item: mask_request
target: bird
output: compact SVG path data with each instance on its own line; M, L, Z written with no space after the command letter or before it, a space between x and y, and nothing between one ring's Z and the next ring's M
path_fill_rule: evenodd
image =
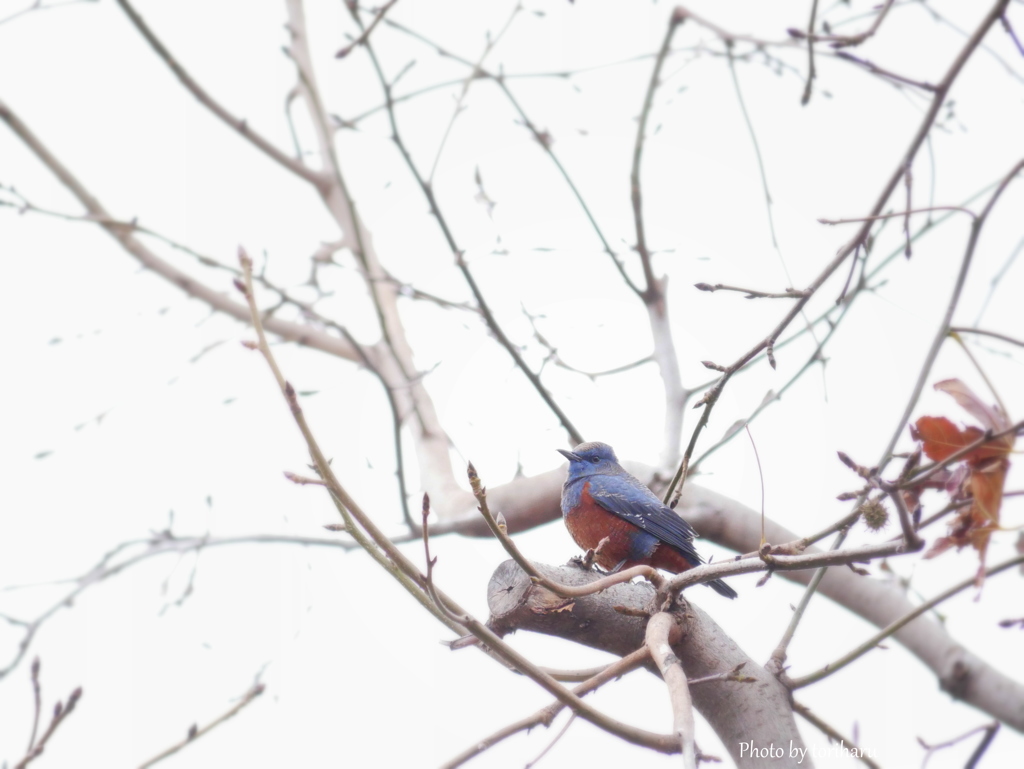
M596 564L613 573L636 565L647 565L676 574L705 563L693 546L693 539L699 535L684 519L660 500L650 489L621 466L611 446L601 442L584 442L570 451L557 449L569 462L568 474L562 490L561 508L567 529L577 544L585 550L595 550ZM706 584L722 596L736 599L737 592L719 578ZM598 551L598 545L606 537L610 540Z

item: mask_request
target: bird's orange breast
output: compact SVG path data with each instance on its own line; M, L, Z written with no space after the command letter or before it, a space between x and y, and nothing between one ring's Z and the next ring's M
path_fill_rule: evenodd
M628 568L635 565L648 565L673 573L679 573L693 567L684 557L667 544L657 542L651 551L642 553L637 551L638 535L644 539L650 537L633 524L601 507L593 498L589 491L590 482L586 480L581 491L579 504L564 515L566 526L577 545L586 550L597 549L603 539L608 538L608 542L596 556L596 563L604 569Z

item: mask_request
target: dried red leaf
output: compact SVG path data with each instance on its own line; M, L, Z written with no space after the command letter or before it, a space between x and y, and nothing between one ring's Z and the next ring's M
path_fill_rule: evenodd
M965 454L944 479L944 487L953 500L973 498L972 504L958 513L950 523L947 535L936 540L923 557L932 558L953 547L960 549L971 545L979 554L978 585L984 580L985 555L992 533L999 528L999 517L1006 475L1009 467L1008 455L1013 449L1015 436L1011 433L988 441ZM922 416L911 429L913 437L921 442L924 453L933 461L940 462L983 438L986 434L1003 432L1011 426L1008 418L998 407L985 404L961 380L951 379L937 383L934 388L950 395L985 427L985 431L976 426L958 427L945 417Z
M934 389L949 394L956 400L958 404L973 416L986 428L996 432L1004 430L1010 427L1009 421L997 406L989 406L982 401L959 379L950 379L938 382L934 385Z
M980 439L985 433L978 428L971 426L964 429L958 427L945 417L933 417L925 416L918 419L912 430L912 437L922 442L924 453L934 461L942 461L958 451Z

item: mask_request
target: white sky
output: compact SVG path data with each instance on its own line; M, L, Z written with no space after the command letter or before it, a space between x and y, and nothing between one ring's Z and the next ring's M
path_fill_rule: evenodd
M169 767L437 765L496 729L545 705L548 695L472 650L452 653L437 643L449 635L360 554L252 544L203 552L190 598L176 607L195 560L154 559L88 591L44 626L29 652L43 660L44 711L80 684L86 695L37 765L133 767L224 711L262 669L268 692L240 715L164 764ZM0 208L0 249L7 289L0 316L6 335L0 419L0 587L80 576L115 544L164 529L172 510L177 534L320 536L336 515L320 490L286 483L282 470L304 472L306 452L264 364L238 344L252 332L187 300L88 226ZM239 244L268 257L277 282L298 287L308 275L308 255L338 234L313 195L200 109L150 52L113 2L36 12L0 26L0 95L110 209L229 264ZM644 309L623 285L560 178L491 83L476 82L440 161L435 188L462 246L510 336L531 343L521 302L570 365L609 369L650 353ZM761 338L783 311L782 304L692 290L698 280L779 291L790 284L770 240L757 162L722 58L677 52L658 92L643 172L649 240L670 280L670 309L686 384L708 380L701 359L728 364ZM960 216L916 243L912 260L894 260L877 292L860 298L829 348L826 372L815 368L751 426L761 453L768 515L800 534L819 529L848 510L834 496L858 486L834 451L872 465L887 444L943 311L966 244L969 220ZM806 54L791 52L781 77L758 61L736 65L764 159L781 253L797 288L809 283L853 231L815 221L866 214L922 118L925 102L822 55L812 104L799 107ZM471 458L488 486L557 466L565 435L507 358L469 314L413 303L403 308L419 364L453 442L456 465ZM647 59L574 76L508 81L535 123L553 134L556 151L616 248L629 260L633 236L628 177L637 114L652 66ZM206 88L287 152L292 145L281 107L295 77L284 55L284 3L139 2L140 13ZM885 768L919 765L917 738L940 742L989 720L938 691L934 675L894 643L798 696L825 719L876 752ZM914 167L914 205L958 205L1020 160L1024 61L998 25L954 88L955 114L933 132L935 175L923 150ZM401 532L388 407L373 377L345 362L280 345L280 363L301 392L310 421L352 493L389 531ZM383 261L402 280L462 302L468 293L379 116L338 137L340 160ZM508 73L547 72L618 62L658 48L670 9L667 5L532 1L487 63ZM661 435L661 388L653 365L595 381L552 368L544 378L586 437L613 443L621 457L656 463ZM956 320L1020 336L1021 264L1012 264L988 301L989 287L1018 245L1024 193L1017 182L986 226ZM940 609L954 638L1010 676L1024 681L1019 631L997 628L999 619L1022 616L1018 573L992 578L979 601L968 591ZM897 9L859 54L908 76L936 82L963 42L962 35L914 4ZM330 57L353 28L340 3L308 3L321 88L333 112L349 119L382 101L362 51L339 62ZM754 576L732 580L742 596L730 604L703 590L693 597L758 661L773 650L801 591L777 577L758 590ZM392 17L472 59L513 5L401 0ZM815 599L789 652L795 674L809 672L864 640L872 628L824 599ZM439 584L483 618L487 579L505 554L491 541L436 539ZM700 445L707 446L794 374L813 348L805 340L779 351L777 373L762 364L731 382ZM81 209L5 127L0 132L0 179L39 206L76 214ZM804 27L809 4L701 3L692 8L728 29L781 40L787 27ZM671 718L661 682L641 672L595 695L595 705L653 731L668 731ZM640 753L578 720L541 765L627 762L670 767L677 759ZM416 59L397 92L465 76L465 69L383 26L374 33L389 73ZM398 118L420 166L428 169L453 107L457 85L402 105ZM708 461L699 482L757 508L762 490L749 443L736 440ZM31 727L28 660L0 684L0 760L20 758ZM323 277L337 295L323 306L368 342L377 330L348 255ZM1015 419L1024 412L1020 349L990 343L971 345ZM967 552L891 564L928 597L974 572L977 557ZM604 654L523 633L510 640L542 665L576 668L600 663ZM540 752L555 732L541 730L509 740L472 764L479 767L521 766ZM517 538L536 561L562 563L577 550L556 522ZM32 618L68 587L0 592L0 614ZM947 344L927 382L958 376L990 398L963 352ZM1003 728L982 765L1017 766L1024 738ZM916 412L967 420L949 398L928 388ZM722 50L710 34L689 23L677 32L676 47ZM983 8L935 5L954 23L973 30ZM974 741L933 756L930 767L962 766ZM0 622L0 668L15 652L19 631ZM492 220L474 199L476 167L497 206ZM1016 532L994 537L989 563L1012 556ZM844 275L829 282L808 315L819 315L837 296ZM878 241L876 261L901 243L895 221ZM703 721L697 739L706 753L726 754ZM1020 497L1003 505L1007 526L1022 524ZM195 273L214 286L232 291L226 273ZM824 748L824 737L800 724L809 745ZM0 0L0 19L27 4ZM1023 486L1015 465L1007 489ZM194 261L162 250L191 271ZM1024 31L1017 3L1009 19Z

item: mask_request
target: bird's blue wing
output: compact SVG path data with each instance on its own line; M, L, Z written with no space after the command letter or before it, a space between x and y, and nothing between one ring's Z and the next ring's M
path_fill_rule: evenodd
M692 541L697 535L694 529L681 517L665 505L648 489L630 476L603 475L590 478L589 491L591 496L602 508L627 521L676 549L695 566L703 562L693 546Z

